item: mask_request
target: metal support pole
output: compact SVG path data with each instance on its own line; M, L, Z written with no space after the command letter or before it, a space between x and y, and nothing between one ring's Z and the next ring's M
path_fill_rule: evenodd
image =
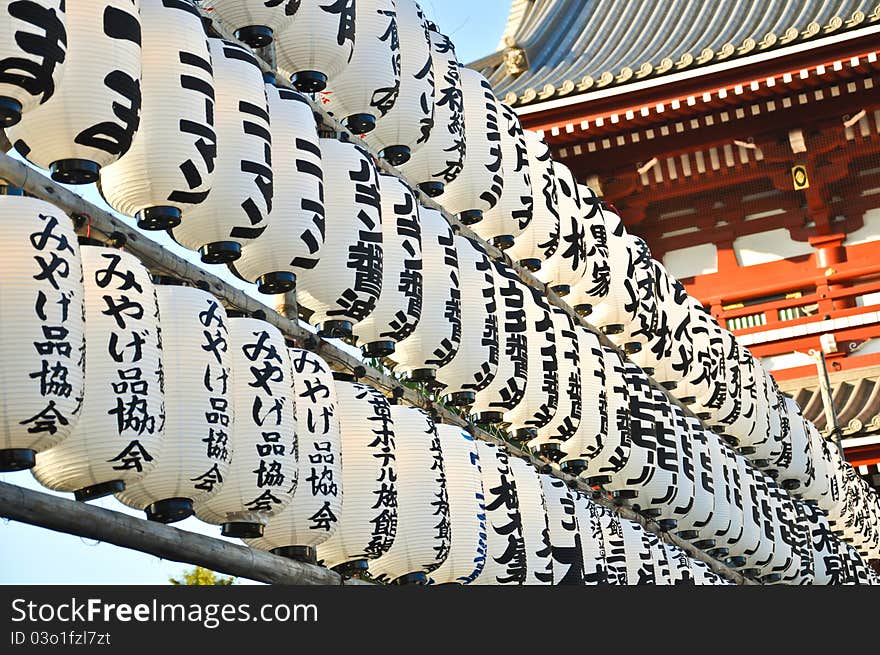
M824 411L826 418L826 425L831 426L831 433L837 447L843 456L843 451L836 409L834 406L829 376L826 363L824 351L820 349L813 354L816 361L820 390L823 402Z

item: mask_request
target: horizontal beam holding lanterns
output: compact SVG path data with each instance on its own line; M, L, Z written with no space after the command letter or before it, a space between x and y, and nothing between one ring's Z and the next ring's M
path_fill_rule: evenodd
M94 539L157 556L164 559L204 566L221 573L272 584L299 585L313 585L370 584L360 580L346 580L333 571L319 566L302 563L259 550L106 509L1 482L0 483L0 517L82 537Z

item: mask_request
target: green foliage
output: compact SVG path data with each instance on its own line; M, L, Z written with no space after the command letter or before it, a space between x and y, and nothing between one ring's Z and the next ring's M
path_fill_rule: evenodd
M183 574L183 579L169 578L170 585L185 585L192 586L196 585L219 586L226 586L233 585L235 581L235 577L222 576L213 571L204 568L200 566L196 566Z

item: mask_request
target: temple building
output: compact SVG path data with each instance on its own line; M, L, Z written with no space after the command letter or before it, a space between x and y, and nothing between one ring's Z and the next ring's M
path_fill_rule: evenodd
M528 128L541 132L556 157L616 208L630 230L646 239L654 254L723 325L737 334L827 436L841 439L848 459L874 486L880 488L880 98L880 1L870 0L513 0L506 30L497 52L468 65L482 72Z

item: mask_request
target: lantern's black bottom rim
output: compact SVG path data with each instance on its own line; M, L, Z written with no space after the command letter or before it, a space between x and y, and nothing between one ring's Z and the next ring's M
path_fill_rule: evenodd
M793 491L798 489L801 487L801 483L799 480L791 479L786 479L781 482L782 488L787 491Z
M676 381L664 381L660 383L663 388L667 390L673 390L677 388L678 384Z
M661 514L661 510L654 508L647 508L641 511L643 516L650 518L658 518Z
M555 442L548 442L539 445L534 451L537 455L555 463L560 461L566 453L562 449L560 444Z
M466 391L452 393L447 395L444 400L447 405L454 407L465 407L472 406L476 400L476 395L474 392Z
M756 453L757 449L751 446L745 446L738 449L740 454L744 456L752 455Z
M326 89L327 80L327 76L321 72L315 71L300 71L291 75L291 83L295 89L303 93L317 93Z
M410 160L411 156L411 151L410 147L403 145L394 145L384 148L379 154L379 156L393 166L399 166L404 164Z
M520 428L515 430L512 434L514 439L520 442L526 442L538 437L537 428Z
M78 245L83 246L88 246L105 247L108 245L103 242L95 238L91 237L78 236L77 239Z
M346 340L350 340L353 335L352 331L353 329L352 322L345 320L328 320L320 325L317 334L323 338L336 338Z
M474 419L476 423L487 425L501 423L503 420L503 412L487 411L485 412L481 412L474 415Z
M421 572L413 572L396 578L391 584L396 586L411 585L423 585L427 584L427 577L425 573Z
M686 405L690 405L696 402L696 397L694 396L685 396L678 398L680 402Z
M372 114L362 113L348 115L343 122L347 129L354 134L359 135L368 133L375 129L376 123L376 119Z
M506 250L510 248L514 245L515 241L514 236L507 234L503 235L497 235L492 238L492 244L497 248L502 251Z
M395 341L385 340L366 343L361 347L362 353L367 357L385 357L394 353L396 349Z
M561 297L565 297L571 293L571 286L567 284L556 285L551 287L551 290Z
M443 194L445 186L442 182L434 181L419 183L419 189L429 197L435 198Z
M719 547L706 550L706 553L712 557L720 560L727 557L729 554L729 549L724 547Z
M74 496L76 501L84 502L98 499L125 491L125 483L121 480L113 480L82 488L74 492Z
M31 449L5 449L0 451L0 473L4 473L13 472L30 469L35 466L36 452Z
M628 342L624 344L623 349L626 354L629 355L635 354L641 352L642 348L641 344L637 342Z
M416 382L432 383L436 381L436 370L428 368L420 368L418 369L413 369L408 376L409 381Z
M315 547L303 546L286 546L272 549L270 552L278 556L288 559L310 564L317 564L317 555Z
M88 184L96 182L99 177L100 166L95 162L83 159L65 159L56 161L50 164L50 168L51 178L55 181L63 184L76 185Z
M732 447L736 448L739 444L739 440L737 438L730 435L724 435L722 438L726 443Z
M156 231L172 229L180 225L182 218L181 210L175 207L169 206L156 206L146 208L136 214L137 226L142 229L149 231Z
M752 464L757 468L764 469L769 466L769 461L765 459L757 459L752 461Z
M780 472L776 469L772 468L766 468L765 470L764 468L764 473L775 480L778 476Z
M22 104L13 98L5 97L0 97L0 127L7 128L15 125L20 122L22 113Z
M598 475L585 478L584 481L587 485L592 487L599 486L603 486L611 483L613 479L609 476L605 475Z
M583 459L573 459L562 462L560 465L561 470L569 475L578 476L588 467L588 461Z
M680 539L690 541L699 537L699 533L695 530L684 530L677 532L677 535Z
M663 532L670 532L674 530L677 526L677 519L658 519L657 523Z
M357 382L357 376L352 373L340 372L333 371L332 375L334 380L337 381L349 382L353 383Z
M467 226L473 225L481 222L483 218L483 211L474 209L465 211L459 213L459 219L461 223Z
M177 522L186 519L194 514L193 503L189 498L176 497L158 501L148 506L145 510L146 516L148 520L166 524Z
M339 564L331 569L344 577L351 577L354 575L361 573L366 572L368 568L368 561L365 559L359 559Z
M221 535L226 537L246 539L247 538L253 539L262 537L264 533L264 525L259 523L243 522L228 522L221 525Z
M748 564L747 559L743 556L733 556L724 561L729 568L740 569Z
M614 491L612 493L613 498L618 499L634 499L638 497L638 493L636 490L628 489L624 489L620 490Z
M527 258L519 261L519 265L533 273L539 271L542 266L542 261L536 258Z
M625 327L621 324L610 324L600 327L601 332L606 335L617 335L623 333Z
M761 581L767 584L772 584L780 582L782 579L782 575L778 573L772 573L762 577Z
M583 303L574 306L574 309L577 314L582 317L587 317L592 313L593 307L591 304Z
M273 31L270 27L262 25L251 25L239 29L235 31L235 37L254 48L260 48L265 47L272 43L274 36Z
M711 539L704 539L702 540L694 541L693 544L694 547L701 550L705 550L714 548L716 544L715 540Z
M296 274L288 271L277 271L262 275L257 280L257 289L259 293L266 295L272 295L286 293L295 290L296 286Z
M647 375L649 376L653 376L656 370L652 367L642 367L642 371Z
M712 414L706 411L702 411L700 412L696 412L696 417L702 421L707 421L711 419L712 418Z
M710 430L717 435L722 436L725 432L725 427L722 425L712 425L711 427L710 425Z
M203 245L199 250L202 262L208 264L229 264L239 259L241 255L241 244L231 241L219 241Z
M744 568L740 570L740 574L747 578L751 578L755 579L760 578L761 574L761 570L756 568Z

